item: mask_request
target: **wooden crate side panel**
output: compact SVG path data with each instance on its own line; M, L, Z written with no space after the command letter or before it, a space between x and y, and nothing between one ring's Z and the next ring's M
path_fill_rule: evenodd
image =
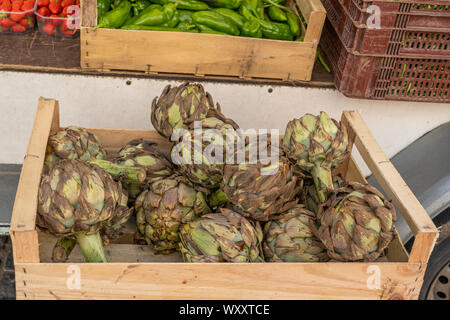
M10 236L12 241L13 257L14 263L40 263L39 250L39 245L37 231L35 230L28 230L26 231L10 231Z
M433 248L438 235L437 229L430 217L400 175L376 141L359 113L355 111L344 111L344 116L348 124L356 135L355 144L362 157L384 191L389 196L396 207L400 212L416 237L410 257L410 262L427 262Z
M152 263L131 264L123 263L95 264L53 264L49 263L33 264L16 264L16 294L18 299L195 299L199 300L208 299L405 299L414 298L423 273L420 264L390 263L371 264L367 263L320 263L234 264L197 264L175 263L160 264ZM380 281L377 283L378 274Z
M177 73L199 75L220 75L244 78L262 78L304 81L310 80L315 57L315 49L312 43L291 41L291 42L205 34L104 29L82 28L81 32L82 40L81 67L87 69L109 69L138 70L151 73Z
M47 99L40 97L34 124L24 160L14 204L11 221L11 231L35 230L35 225L37 202L37 194L39 186L45 155L48 137L52 129L57 129L59 126L59 114L58 105L55 100Z

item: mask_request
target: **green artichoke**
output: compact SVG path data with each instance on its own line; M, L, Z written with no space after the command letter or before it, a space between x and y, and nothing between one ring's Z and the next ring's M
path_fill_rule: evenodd
M221 213L213 214L208 214L183 225L180 230L180 248L184 261L189 262L264 262L261 246L263 236L261 228L258 222L252 222L240 215L228 209L221 208Z
M288 157L295 161L296 165L301 169L311 174L320 200L324 202L326 198L326 189L333 189L332 176L332 169L340 166L350 153L348 139L347 129L344 125L329 117L325 112L321 112L319 116L308 114L299 119L291 120L287 125L282 143Z
M76 238L87 262L107 262L100 234L104 229L113 229L117 232L120 227L131 215L133 209L127 207L127 194L122 188L121 183L115 182L110 175L100 168L78 160L60 160L51 170L48 175L43 176L40 184L38 200L38 216L37 223L42 227L46 228L52 233L58 236L71 236Z
M293 199L298 194L302 187L302 182L298 180L297 176L293 175L293 166L281 153L276 163L263 164L259 159L256 164L248 164L248 160L243 164L225 164L223 179L221 186L234 210L245 216L260 221L267 221L271 219L276 215L287 210L295 205L297 201Z
M226 160L227 150L235 151L239 140L239 136L236 130L230 125L216 118L207 118L201 120L201 133L192 126L189 127L189 132L180 138L178 143L172 148L171 157L172 162L178 165L182 174L195 184L206 189L215 189L219 187L223 177L223 171ZM179 152L181 148L181 157Z
M181 177L172 177L154 182L149 188L141 193L136 200L135 204L137 227L140 234L145 238L146 242L156 250L162 253L169 253L174 250L178 249L179 235L179 228L182 223L186 223L198 216L210 212L204 194L196 190Z
M121 165L132 167L141 167L145 169L146 175L145 183L124 183L124 186L128 191L130 198L134 199L144 190L146 185L168 177L174 173L172 163L167 159L165 155L160 152L155 142L143 140L144 139L136 139L129 142L119 151L119 155L113 161Z
M322 202L319 197L319 195L315 187L313 178L305 178L304 181L303 191L300 198L300 202L305 204L307 209L317 214L319 207L325 203L328 198L333 192L326 192L326 198L325 202ZM333 185L333 189L337 189L346 185L346 180L340 175L332 175Z
M264 231L264 243L263 245L266 261L275 262L320 262L329 260L326 249L320 241L314 235L310 227L310 221L315 219L314 213L308 210L302 205L297 205L280 215L280 219L270 221L265 224Z
M98 159L106 159L106 153L100 141L97 136L89 132L83 128L72 126L70 126L53 134L51 134L48 140L45 162L45 173L49 172L52 167L61 159L77 159L85 161L93 158Z
M356 182L349 182L347 186L335 190L335 194L331 197L324 206L319 208L317 219L318 228L312 223L313 231L322 242L328 250L328 254L330 258L341 261L374 261L381 255L394 237L394 224L396 220L396 212L394 207L391 202L387 201L381 193L374 187L368 184L363 184Z
M224 117L220 110L219 103L215 109L214 103L210 94L205 91L202 85L185 83L183 85L173 88L169 85L165 87L160 97L155 97L152 103L151 114L151 121L155 129L163 136L170 139L174 130L186 128L195 121L199 121L208 117L216 117L227 123L232 124L237 130L237 125L231 120Z
M210 208L219 208L224 207L228 204L228 199L226 195L221 189L218 189L213 191L208 195L207 200L208 204Z

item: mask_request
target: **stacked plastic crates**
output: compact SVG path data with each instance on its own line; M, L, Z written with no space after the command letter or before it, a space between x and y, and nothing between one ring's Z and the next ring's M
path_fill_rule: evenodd
M327 56L335 73L335 83L337 88L347 96L359 98L385 99L438 102L450 102L450 1L406 0L402 1L333 0L321 0L327 11L327 21L324 28L321 43L323 51Z

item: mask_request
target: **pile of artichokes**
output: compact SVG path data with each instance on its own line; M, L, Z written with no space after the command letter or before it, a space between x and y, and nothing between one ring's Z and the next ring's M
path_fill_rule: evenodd
M260 154L251 162L251 141L241 133L237 124L222 113L219 103L215 106L211 95L199 84L185 83L177 87L166 86L160 97L153 100L150 119L157 132L173 144L169 154L163 154L156 143L141 139L130 141L115 155L107 155L98 137L82 128L69 127L54 133L49 138L45 166L39 192L38 225L59 237L54 250L54 261L65 261L77 242L88 262L107 262L103 245L120 236L122 227L135 212L136 241L145 241L154 251L163 254L179 251L186 262L314 262L337 261L374 261L380 257L394 237L395 209L376 188L367 184L349 181L334 173L350 155L350 145L346 126L322 112L318 115L307 114L288 123L283 137L278 146L267 144L267 148L277 152L277 161L268 161L267 155ZM244 158L239 156L238 150L244 151Z

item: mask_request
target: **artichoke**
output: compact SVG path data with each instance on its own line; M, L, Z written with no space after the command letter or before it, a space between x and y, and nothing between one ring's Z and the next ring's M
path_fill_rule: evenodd
M300 202L305 204L306 208L311 211L317 214L319 207L327 201L323 202L319 199L319 195L315 187L313 179L309 178L304 178L304 184L303 191L300 198ZM332 175L333 185L333 189L337 189L346 185L346 180L340 175ZM328 192L326 195L327 199L332 193Z
M320 262L329 260L326 249L320 241L314 235L310 227L310 220L313 220L315 217L314 213L308 210L302 205L297 205L281 215L280 219L270 221L265 224L264 231L264 243L263 245L266 261L275 262Z
M145 188L146 184L150 184L157 181L170 176L173 174L173 166L163 153L162 154L156 146L155 142L143 140L144 139L136 139L129 142L119 151L119 155L113 161L120 165L135 167L141 167L145 169L146 175L145 183L124 183L124 186L128 191L130 198L136 198Z
M267 221L271 219L276 215L287 210L295 205L297 201L294 198L302 188L301 183L293 173L293 166L281 153L276 163L263 164L259 159L255 164L247 164L248 162L241 164L226 164L224 168L224 174L221 186L229 201L234 210L245 216L260 221Z
M211 95L205 91L202 85L198 84L194 84L184 83L183 85L173 88L169 85L165 87L160 97L155 97L152 103L151 114L151 121L155 129L163 136L170 139L174 130L186 128L195 121L199 121L208 117L216 117L227 123L231 124L237 129L237 125L231 120L224 117L220 110L220 104L215 108Z
M171 157L172 162L178 165L182 174L192 182L198 186L208 189L215 189L219 187L222 180L224 167L226 160L227 150L235 150L239 140L239 136L232 126L216 118L206 118L201 121L201 131L193 126L189 126L189 131L179 139L179 143L172 148ZM179 152L181 148L181 157Z
M106 262L106 257L103 248L100 232L105 228L111 228L117 231L121 225L130 217L132 210L126 206L127 200L127 194L122 188L121 183L115 182L110 175L100 168L78 160L60 160L51 170L48 175L43 176L40 184L38 200L38 217L37 222L39 226L46 228L52 233L58 236L72 236L76 238L87 262Z
M261 228L258 222L251 222L239 214L227 209L222 208L221 213L215 214L208 214L183 225L180 230L180 250L185 262L263 262L263 256L261 248L261 244L263 236Z
M136 200L135 204L137 227L140 235L144 237L147 243L153 247L157 251L164 253L169 253L174 250L178 249L179 235L179 228L182 223L187 223L197 216L210 212L203 193L196 190L181 177L172 177L154 182L149 188L141 193Z
M356 182L349 182L347 186L335 190L335 194L320 208L317 217L317 222L320 226L316 228L315 224L312 224L313 231L322 242L328 250L328 255L333 259L341 261L374 261L381 255L394 237L394 224L396 220L396 212L394 207L391 202L387 201L381 193L374 187L368 184L363 184Z
M330 118L325 112L321 112L319 116L308 114L299 119L293 119L287 125L282 143L288 157L295 161L296 165L301 169L311 174L321 203L326 200L326 189L333 189L332 176L332 169L340 166L350 153L348 139L347 129L344 124L339 123L335 120Z
M52 167L61 159L77 159L85 161L89 160L93 158L98 159L106 159L106 153L100 141L97 136L89 132L83 128L72 126L70 126L53 134L51 134L48 140L45 162L45 173L49 172Z

